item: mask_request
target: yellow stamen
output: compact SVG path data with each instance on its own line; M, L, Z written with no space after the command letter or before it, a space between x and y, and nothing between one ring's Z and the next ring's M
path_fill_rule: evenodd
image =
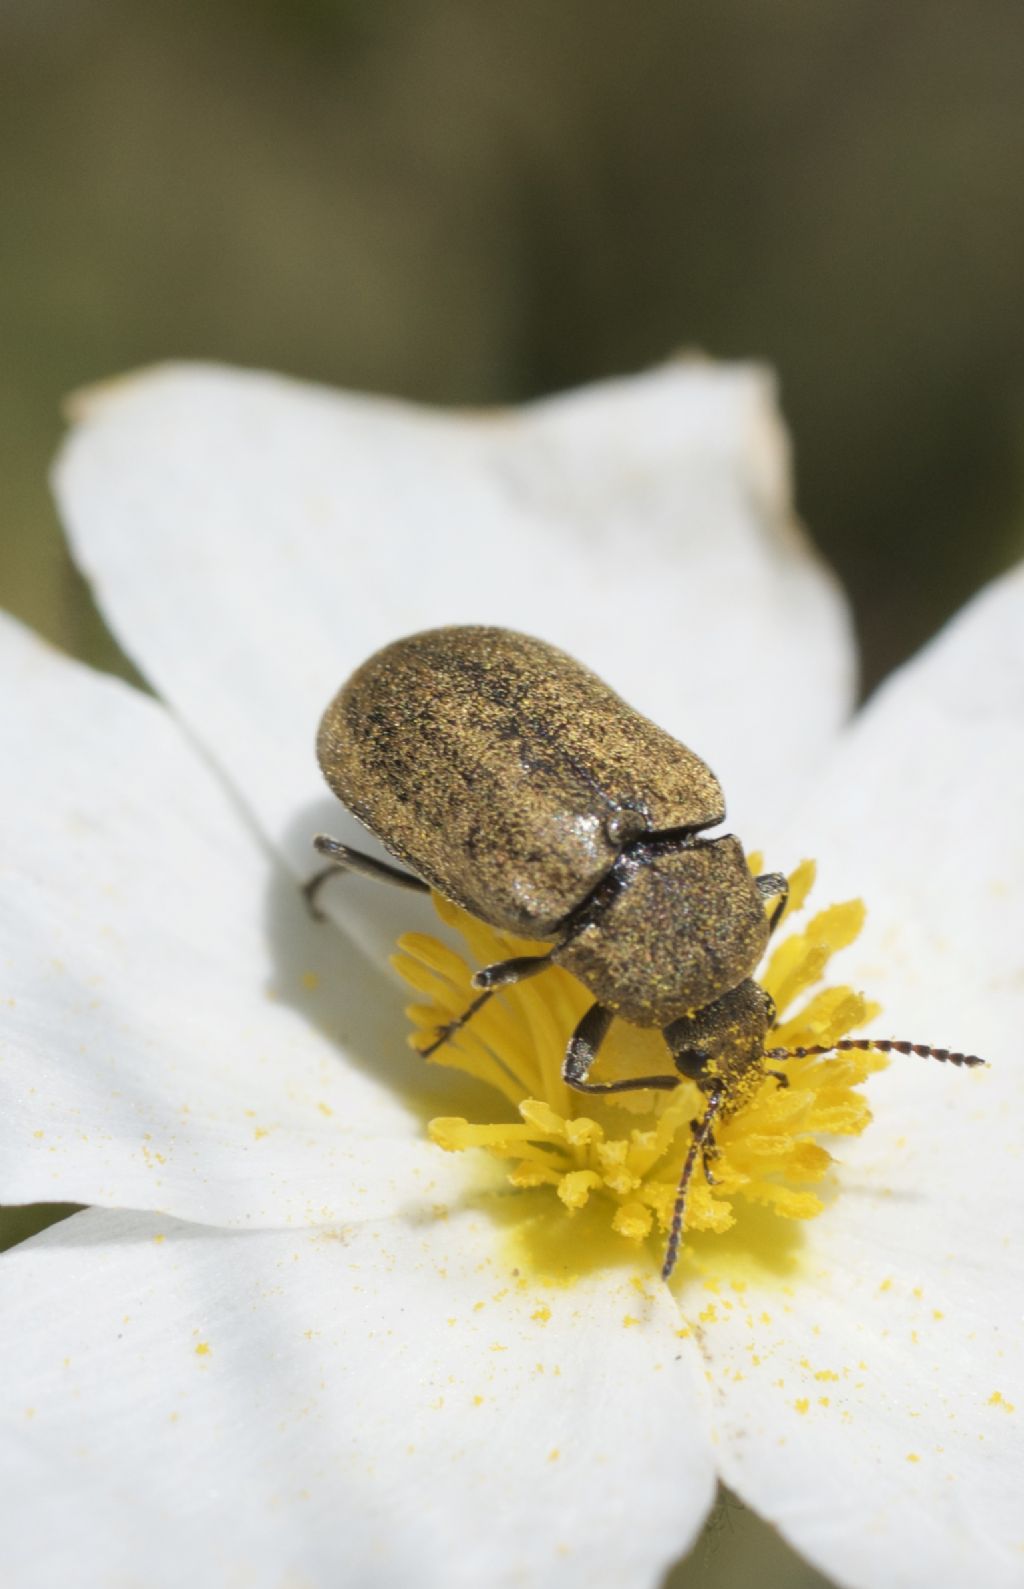
M563 1208L576 1212L595 1199L607 1206L612 1230L634 1244L668 1228L693 1121L703 1113L705 1100L695 1083L683 1079L673 1092L630 1092L593 1098L572 1091L560 1079L567 1038L593 998L569 973L555 967L534 978L505 987L430 1058L487 1084L504 1098L510 1117L495 1124L442 1117L429 1123L430 1138L447 1151L482 1149L508 1163L507 1179L514 1188L553 1187ZM825 1205L808 1187L821 1184L833 1160L818 1136L860 1134L872 1118L865 1100L854 1090L887 1062L879 1053L853 1052L786 1062L787 1089L766 1071L718 1127L710 1186L700 1165L693 1176L686 1211L686 1230L722 1233L732 1227L743 1204L765 1207L791 1221L813 1218ZM871 1020L879 1008L847 986L818 987L832 955L856 939L864 920L864 906L856 900L825 909L777 945L757 977L774 1000L781 1019L771 1032L771 1047L788 1048L832 1043ZM439 1028L464 1011L474 997L471 965L439 940L419 933L402 937L393 964L426 1001L409 1008L414 1048L428 1047ZM598 1061L604 1078L672 1072L661 1034L615 1023ZM543 946L497 932L436 895L433 902L442 921L462 934L474 967L541 951ZM791 876L787 918L802 908L814 880L814 863L804 860Z

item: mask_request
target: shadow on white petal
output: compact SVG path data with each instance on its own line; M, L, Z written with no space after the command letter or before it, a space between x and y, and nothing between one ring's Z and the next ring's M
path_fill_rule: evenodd
M401 933L417 928L444 934L427 899L347 873L327 882L318 901L330 919L319 922L311 915L299 881L281 867L269 868L265 904L265 924L272 975L272 996L292 1006L328 1040L341 1067L351 1067L391 1089L425 1120L458 1101L465 1107L474 1095L489 1101L489 1089L453 1071L424 1061L407 1043L409 991L390 970L387 959ZM310 838L325 829L371 853L386 853L335 800L330 822L324 823L324 803L315 803L295 820L285 840L293 854L296 836L305 837L312 858L307 877L320 869ZM358 1119L344 1123L358 1130Z

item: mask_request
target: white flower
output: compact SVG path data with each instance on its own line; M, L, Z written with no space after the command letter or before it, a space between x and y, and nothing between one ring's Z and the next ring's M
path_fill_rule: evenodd
M765 380L754 372L685 364L506 415L452 418L213 369L159 371L89 395L57 481L72 540L113 629L170 708L59 657L9 621L0 630L4 757L0 1201L74 1200L94 1206L6 1255L1 1265L3 1577L14 1585L650 1585L691 1544L719 1476L837 1582L884 1587L1024 1584L1021 1189L1024 1184L1024 838L1024 576L1016 572L988 590L846 730L852 653L842 600L791 524L784 448ZM383 968L392 939L430 912L354 877L331 887L338 932L308 921L294 879L308 873L313 832L360 833L322 793L311 747L318 713L351 667L389 638L452 620L505 623L559 642L711 762L728 793L731 825L775 867L818 856L823 899L864 895L870 915L843 973L885 1004L884 1032L984 1053L992 1069L966 1074L907 1057L870 1082L874 1126L842 1149L833 1202L784 1248L770 1242L670 1291L657 1280L657 1246L596 1265L565 1286L516 1266L477 1168L429 1143L424 1119L453 1109L452 1077L423 1067L402 1045L401 992Z

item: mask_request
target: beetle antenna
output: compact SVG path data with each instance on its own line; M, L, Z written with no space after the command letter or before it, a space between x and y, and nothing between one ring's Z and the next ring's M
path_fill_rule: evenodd
M851 1050L867 1050L885 1053L896 1052L901 1054L932 1058L957 1066L973 1067L988 1064L984 1059L975 1055L901 1040L855 1039L840 1039L832 1044L765 1050L765 1057L778 1060L807 1057Z
M684 1226L687 1193L697 1159L710 1145L715 1120L726 1094L725 1087L720 1087L710 1093L704 1115L694 1131L679 1180L661 1276L666 1281L670 1278L678 1258Z

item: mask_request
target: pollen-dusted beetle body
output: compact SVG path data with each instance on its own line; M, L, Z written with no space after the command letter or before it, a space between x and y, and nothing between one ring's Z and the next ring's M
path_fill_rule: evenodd
M767 1073L765 1059L788 1057L764 1046L775 1015L769 996L751 979L786 902L786 880L777 872L754 878L735 836L702 837L726 816L721 787L703 760L630 707L584 666L543 641L498 628L473 626L436 629L395 642L370 657L341 689L322 717L317 744L319 763L332 790L403 865L391 867L322 835L314 843L331 864L305 885L309 900L337 867L417 890L434 889L493 927L553 945L548 951L487 966L473 978L480 995L423 1052L439 1048L499 989L558 964L576 976L595 997L567 1044L562 1076L569 1085L587 1093L676 1088L684 1077L695 1080L708 1099L684 1165L662 1274L669 1276L679 1252L686 1190L698 1156L711 1156L715 1120L744 1102ZM587 1078L615 1015L635 1025L662 1029L675 1066L673 1074L597 1082ZM836 1047L893 1047L872 1040L845 1040ZM956 1064L980 1061L933 1050Z
M713 840L652 838L633 840L611 867L607 902L599 897L592 917L552 951L552 959L575 975L600 1001L633 1025L663 1027L696 1009L707 1006L750 974L761 960L769 937L763 895L750 873L740 843L732 836Z
M333 791L416 876L490 925L529 938L556 940L549 959L571 971L610 1011L637 1025L662 1027L723 995L752 973L768 941L763 896L734 837L703 841L698 834L724 817L723 792L702 760L630 708L581 664L541 641L499 629L468 627L431 631L394 643L370 658L341 690L322 718L318 741L320 764Z

